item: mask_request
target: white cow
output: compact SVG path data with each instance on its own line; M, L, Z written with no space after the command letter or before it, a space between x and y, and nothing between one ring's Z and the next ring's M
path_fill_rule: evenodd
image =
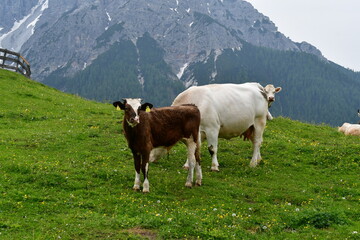
M275 101L275 93L276 93L280 92L282 88L280 87L275 88L274 85L270 84L268 84L264 89L264 93L266 94L266 98L268 102L268 107L270 108L272 103ZM268 120L272 120L273 118L270 112L268 110L267 119Z
M360 124L354 124L346 123L346 122L340 127L338 127L338 131L344 133L345 135L349 135L360 136Z
M228 139L239 136L244 136L244 139L250 139L253 144L253 155L250 164L251 167L255 167L261 159L260 148L263 138L262 138L266 123L267 117L269 118L268 107L275 99L274 93L281 91L281 87L275 88L272 84L264 88L259 83L245 83L243 84L214 84L202 86L197 86L191 87L178 95L174 100L172 105L180 105L190 103L194 104L199 108L201 115L200 129L202 140L206 137L208 144L208 149L212 157L212 165L211 169L214 171L219 171L219 164L217 159L218 143L218 137ZM184 166L186 168L187 162Z

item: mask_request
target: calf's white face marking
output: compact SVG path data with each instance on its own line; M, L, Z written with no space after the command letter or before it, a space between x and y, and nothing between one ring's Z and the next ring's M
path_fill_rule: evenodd
M124 99L126 102L126 104L130 105L132 109L135 114L135 116L130 118L131 119L127 119L128 123L131 127L133 127L140 123L139 114L138 116L138 111L141 106L141 103L142 99L138 98L133 99L131 98L128 98ZM125 109L126 111L128 110L126 109Z

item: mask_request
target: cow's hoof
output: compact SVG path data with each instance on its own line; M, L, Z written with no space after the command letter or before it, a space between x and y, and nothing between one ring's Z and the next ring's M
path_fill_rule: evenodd
M139 191L140 190L140 186L135 185L133 188L134 191Z
M251 168L255 168L257 166L257 162L251 162L250 165Z
M157 163L159 159L158 158L150 157L149 160L149 162L153 163Z
M149 189L143 189L143 191L141 192L145 193L149 193L150 192Z
M202 181L201 180L197 180L196 182L196 186L201 186L202 185Z
M212 166L211 169L211 171L215 172L219 172L219 170L218 166Z
M188 170L189 170L189 166L187 165L183 165L183 169Z
M188 188L192 188L192 183L190 182L188 182L184 185Z

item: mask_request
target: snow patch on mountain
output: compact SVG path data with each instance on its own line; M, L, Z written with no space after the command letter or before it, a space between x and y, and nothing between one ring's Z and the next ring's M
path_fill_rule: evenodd
M177 75L178 79L182 79L181 78L186 68L188 67L189 63L185 63L180 69L178 74Z
M106 13L108 20L108 25L109 26L105 27L105 31L108 30L108 29L110 25L110 21L111 23L112 19L109 13L107 11Z
M26 16L20 20L15 22L12 28L6 33L0 35L0 47L10 49L14 51L19 51L24 43L34 34L36 25L43 13L49 6L49 0L39 0L38 4L32 8L30 14Z
M215 81L215 79L218 73L217 70L217 65L216 65L218 57L223 53L223 50L219 49L216 49L214 53L215 53L214 60L214 68L212 73L211 74L211 81Z
M192 86L197 86L198 84L198 83L193 74L194 73L192 73L189 78L185 83L185 85L184 83L186 89Z
M28 26L26 27L31 29L31 35L34 34L34 29L36 25L36 24L40 18L41 16L40 14L38 17L34 19L31 23L27 25Z
M169 8L170 10L174 12L179 13L177 9L178 8Z
M112 20L110 15L107 11L106 14L108 18L108 21L111 22L111 20Z

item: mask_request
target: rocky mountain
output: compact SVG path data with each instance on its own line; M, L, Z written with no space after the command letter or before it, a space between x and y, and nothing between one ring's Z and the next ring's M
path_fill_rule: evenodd
M172 68L173 72L179 74L189 63L204 60L212 49L241 48L241 39L258 46L263 46L281 50L288 50L309 52L321 56L320 52L308 44L302 43L295 43L280 33L270 19L260 13L247 2L239 0L169 0L165 1L155 0L139 0L135 1L127 0L60 0L40 0L24 1L26 0L9 1L0 11L8 13L1 18L17 20L11 29L11 23L4 24L2 32L1 46L22 52L32 63L34 78L41 81L52 72L69 64L73 67L68 70L68 74L73 74L91 64L98 55L106 51L115 42L124 39L133 41L147 33L158 42L159 46L165 51L164 59ZM13 11L6 11L9 7ZM121 24L121 31L117 26ZM20 13L15 10L20 8Z
M20 51L31 63L33 78L63 90L101 101L110 100L125 96L140 96L153 101L158 105L167 105L181 90L192 85L220 82L235 82L256 81L264 83L288 84L290 89L298 85L290 82L304 82L300 75L292 79L290 72L286 81L280 73L280 69L285 69L281 60L282 56L278 56L278 65L271 62L274 52L284 54L293 53L295 60L307 55L303 68L314 56L317 65L343 72L345 78L355 85L359 83L357 74L348 73L340 67L326 60L318 49L307 42L295 43L278 31L274 23L267 17L257 11L250 3L240 0L77 0L7 0L6 4L0 6L0 37L0 47ZM291 105L285 109L275 110L280 114L309 121L335 123L351 116L350 109L357 106L351 105L342 119L322 119L320 110L320 119L309 116L302 118L300 113L294 115L293 110L297 106ZM246 64L245 53L250 50L255 52L247 56L253 64L275 65L269 71L278 69L276 74L258 76L262 70ZM251 59L260 52L264 54L255 59ZM333 93L324 91L325 96L329 96ZM278 100L280 107L283 101L280 96ZM341 79L333 79L341 85Z
M31 9L40 1L36 0L30 0L26 1L18 0L3 0L0 9L0 14L1 24L0 22L1 29L0 33L6 33L10 31L14 25L15 22L19 22L23 18L31 13Z
M1 5L0 10L0 47L7 48L15 51L19 51L24 43L34 34L34 30L37 23L42 14L48 7L48 0L31 0L27 1L19 0L5 0L6 3Z

